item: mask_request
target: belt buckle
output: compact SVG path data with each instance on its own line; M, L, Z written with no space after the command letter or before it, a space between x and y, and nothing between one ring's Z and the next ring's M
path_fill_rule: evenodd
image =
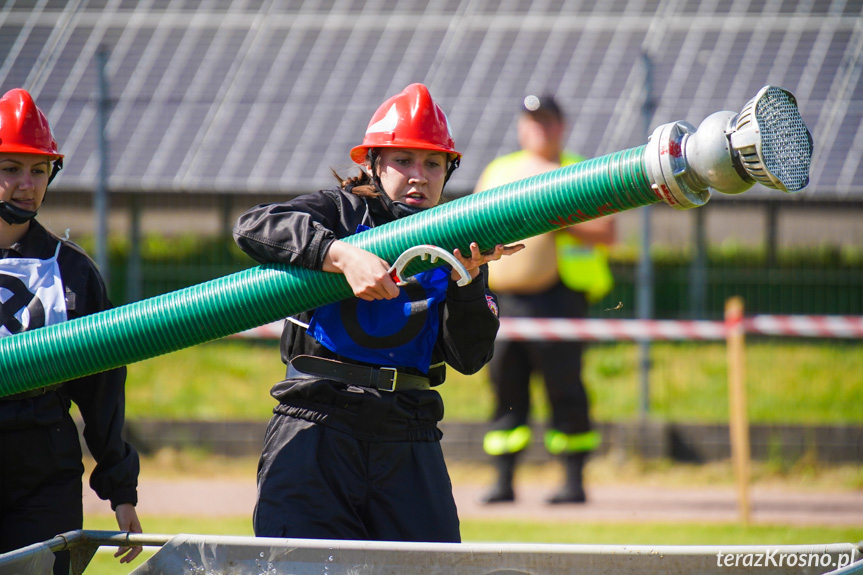
M377 388L380 390L389 391L391 392L396 391L398 372L396 368L388 367L380 367L379 370L381 372L392 372L392 376L389 380L390 387L383 387L379 384Z

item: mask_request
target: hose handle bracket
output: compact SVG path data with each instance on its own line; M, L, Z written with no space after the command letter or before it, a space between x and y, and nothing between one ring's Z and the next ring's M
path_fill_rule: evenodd
M389 270L390 276L398 287L406 283L402 275L403 270L411 260L418 258L425 260L430 259L430 263L433 263L440 259L449 264L458 275L457 285L462 286L469 284L472 280L470 274L462 263L451 254L442 248L434 245L425 244L412 247L404 251L396 260Z

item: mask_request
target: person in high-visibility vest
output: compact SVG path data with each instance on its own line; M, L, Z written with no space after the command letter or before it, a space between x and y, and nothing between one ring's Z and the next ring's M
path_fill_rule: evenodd
M552 504L584 502L583 469L587 454L599 447L600 435L591 425L588 397L582 380L583 343L574 341L497 341L489 369L496 402L491 429L484 437L484 451L493 457L498 474L497 481L483 497L483 503L511 502L515 499L513 481L517 458L530 444L532 435L528 420L530 408L529 384L532 372L542 373L551 410L551 420L543 442L549 452L562 459L565 471L565 483L547 501ZM581 318L586 316L589 303L601 299L611 289L613 282L604 247L615 240L615 223L613 217L605 217L524 240L525 250L490 264L490 286L499 297L501 317L536 317ZM585 159L562 149L566 126L564 114L553 96L531 96L525 98L518 122L519 151L496 158L484 170L474 190L479 192L543 173Z

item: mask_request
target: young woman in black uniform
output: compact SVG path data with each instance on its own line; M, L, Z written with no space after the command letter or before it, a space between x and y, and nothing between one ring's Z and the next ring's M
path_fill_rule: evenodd
M357 297L325 306L286 321L281 340L282 359L288 366L286 378L270 390L279 402L268 427L258 471L258 498L253 518L257 536L328 539L460 542L459 522L451 485L440 446L441 433L436 424L444 417L441 397L433 388L444 381L446 365L468 375L476 372L490 360L498 325L496 298L487 285L487 262L518 251L522 246L501 246L482 254L474 243L469 254L452 252L473 279L468 285L458 286L458 273L445 267L416 274L402 290L389 275L390 263L340 239L435 206L441 198L444 184L460 162L445 115L423 84L413 84L383 103L372 117L362 144L351 151L352 160L364 166L359 176L341 181L339 186L284 202L257 206L241 216L234 229L235 240L244 251L259 262L280 262L344 275Z
M139 462L136 450L123 440L125 367L0 398L0 554L52 538L58 534L83 528L82 483L83 466L78 431L68 411L72 401L78 406L84 423L84 439L97 464L90 477L90 485L102 499L110 500L120 531L142 532L136 511ZM28 92L15 88L0 98L0 296L0 338L111 308L103 281L93 262L79 247L47 231L35 218L47 191L47 187L63 163L47 120ZM58 552L53 573L68 575L70 566L69 552ZM115 555L124 563L132 561L140 552L142 547L120 548Z

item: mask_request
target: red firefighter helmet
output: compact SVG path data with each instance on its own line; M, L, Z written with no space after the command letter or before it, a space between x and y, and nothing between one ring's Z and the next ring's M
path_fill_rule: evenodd
M355 163L364 163L370 148L386 147L409 148L441 151L449 154L451 160L460 159L461 154L454 149L454 143L445 113L434 101L425 85L417 82L406 87L404 91L386 100L373 115L366 131L362 145L354 147L350 154Z
M37 107L30 94L25 89L14 89L9 91L0 98L0 152L11 153L24 153L50 156L54 159L60 159L64 156L59 154L57 144L52 133L47 119L41 110Z

